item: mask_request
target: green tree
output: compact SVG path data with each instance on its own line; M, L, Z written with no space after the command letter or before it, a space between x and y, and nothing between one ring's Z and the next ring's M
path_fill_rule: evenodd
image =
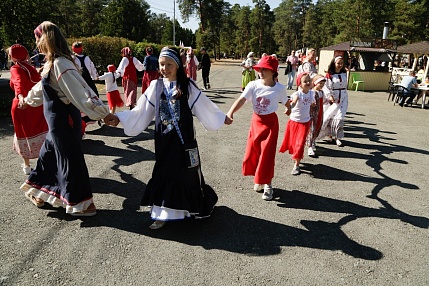
M253 3L255 3L255 7L252 11L250 20L252 25L252 30L250 42L251 42L251 50L255 51L259 56L264 52L271 54L275 52L277 48L272 44L274 43L273 39L272 28L274 20L274 15L269 6L265 0L253 0Z
M79 19L78 24L77 30L75 36L89 36L98 35L100 32L100 24L103 20L102 15L102 10L105 5L107 5L107 0L80 0L78 4L80 11L78 18Z
M240 8L236 18L236 25L237 29L235 35L235 41L236 45L235 54L243 58L250 50L251 25L250 18L251 11L250 6L244 6Z
M143 0L112 0L103 10L103 20L100 24L100 29L104 36L118 36L127 38L134 41L140 41L145 38L149 32L147 28L148 27L149 11L149 5Z

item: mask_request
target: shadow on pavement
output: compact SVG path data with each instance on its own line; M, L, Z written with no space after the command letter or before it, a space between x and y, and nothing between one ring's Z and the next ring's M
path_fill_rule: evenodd
M168 222L164 228L156 231L147 228L151 223L148 213L122 211L100 210L96 217L82 221L81 227L95 227L106 226L155 238L172 241L194 246L200 246L206 249L216 249L248 255L262 256L280 254L282 246L303 247L328 250L339 250L351 256L368 260L380 260L383 256L381 252L373 248L361 245L347 237L336 223L329 223L321 221L301 221L307 230L296 228L266 220L240 214L225 206L220 206L215 209L211 218L200 220L191 219L180 221Z

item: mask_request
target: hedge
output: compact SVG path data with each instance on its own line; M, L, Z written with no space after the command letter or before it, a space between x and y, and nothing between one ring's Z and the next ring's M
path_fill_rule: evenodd
M152 47L155 55L159 55L160 51L165 45L142 42L137 43L120 37L92 36L94 37L80 38L69 38L67 40L71 48L72 43L76 41L82 42L83 46L83 53L89 56L94 63L99 74L101 75L107 71L107 66L110 64L114 64L117 68L122 58L120 52L122 48L127 46L131 48L134 56L142 62L146 54L145 50L148 45ZM3 86L3 90L1 91L0 104L0 117L10 116L11 100L13 97L13 93L8 86ZM200 51L194 49L194 53L200 58ZM143 73L139 73L140 78Z

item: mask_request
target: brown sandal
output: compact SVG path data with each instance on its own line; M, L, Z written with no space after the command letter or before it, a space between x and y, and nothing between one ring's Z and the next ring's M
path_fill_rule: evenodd
M44 206L44 201L41 199L35 197L30 194L26 193L24 193L25 197L37 207L40 208Z

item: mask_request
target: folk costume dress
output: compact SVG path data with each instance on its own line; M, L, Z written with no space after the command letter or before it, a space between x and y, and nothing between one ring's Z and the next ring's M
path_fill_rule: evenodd
M193 53L189 54L189 52L186 57L186 71L187 77L193 79L195 82L197 79L197 70L199 63L198 59L196 57Z
M41 80L40 76L34 67L24 63L18 62L10 68L11 77L10 80L10 86L15 94L12 104L11 112L14 129L13 149L24 158L31 159L37 158L46 136L48 128L43 112L43 106L33 107L29 107L25 109L19 109L18 106L19 101L18 96L20 94L25 98L33 86Z
M287 123L284 138L279 151L283 153L287 151L292 155L292 159L295 160L302 159L304 156L304 148L310 125L310 108L311 104L315 101L315 93L312 89L305 93L300 89L290 96L293 98L297 96L299 98L297 102L295 107L291 110L290 118Z
M97 78L98 77L98 73L94 65L94 64L89 57L83 54L75 54L74 56L75 62L81 69L81 74L84 79L91 88L96 94L98 96L100 95L99 94L96 86L94 82Z
M158 58L155 56L151 54L152 55L147 55L144 59L143 63L144 69L144 75L142 81L142 94L144 93L149 86L151 81L159 78L158 63Z
M75 53L74 58L75 63L79 68L81 72L81 75L89 86L95 93L98 97L99 94L96 86L94 80L98 77L98 73L93 62L87 55ZM81 131L82 137L85 133L86 125L95 123L95 121L90 119L85 113L81 113L82 121L82 133Z
M315 142L319 135L322 126L323 120L323 113L324 103L326 100L323 90L319 90L321 91L315 91L315 99L316 105L310 107L310 127L306 142L308 147L310 147L314 146Z
M29 196L39 198L55 207L65 207L67 213L81 212L87 209L93 201L88 171L84 158L81 142L81 121L80 110L95 120L103 119L109 112L108 107L99 99L81 76L72 62L65 58L59 57L54 60L52 65L46 64L43 80L33 87L26 99L27 104L31 106L39 106L43 104L44 114L49 127L49 131L39 156L36 167L21 188Z
M122 85L124 89L124 97L126 106L135 106L137 99L137 74L136 69L142 71L144 67L142 63L136 58L132 56L126 56L122 58L122 59L116 71L121 74L122 78Z
M118 89L116 82L120 75L116 72L108 72L98 78L105 81L106 89L106 95L108 102L109 108L111 109L114 107L120 107L124 106L124 102L123 102Z
M263 85L260 79L249 83L240 97L243 97L253 105L253 114L249 131L245 153L242 165L242 172L244 176L254 176L254 180L255 184L269 184L274 176L275 154L276 154L279 129L278 118L276 112L278 108L278 103L281 102L284 106L288 99L286 87L278 82L272 87Z
M146 92L142 95L134 109L117 113L126 134L130 136L135 136L145 130L155 116L155 164L151 178L148 183L142 199L141 205L151 207L151 218L163 221L181 219L194 215L198 217L204 217L209 216L217 200L217 196L212 188L205 184L201 169L192 113L196 116L207 130L217 130L224 124L225 114L200 91L191 80L189 86L189 98L181 97L176 100L176 81L169 81L165 78L152 81Z
M325 85L323 88L324 93L328 98L331 94L334 99L334 103L332 105L327 102L324 106L324 111L323 124L318 138L322 138L325 136L331 136L335 138L340 139L344 138L344 120L348 107L347 79L347 73L341 73L339 74L327 74L326 76L327 80Z
M255 80L256 79L256 75L254 70L252 67L254 64L254 62L252 58L248 57L241 65L248 68L243 68L242 75L242 89L244 89L247 85L250 82Z

